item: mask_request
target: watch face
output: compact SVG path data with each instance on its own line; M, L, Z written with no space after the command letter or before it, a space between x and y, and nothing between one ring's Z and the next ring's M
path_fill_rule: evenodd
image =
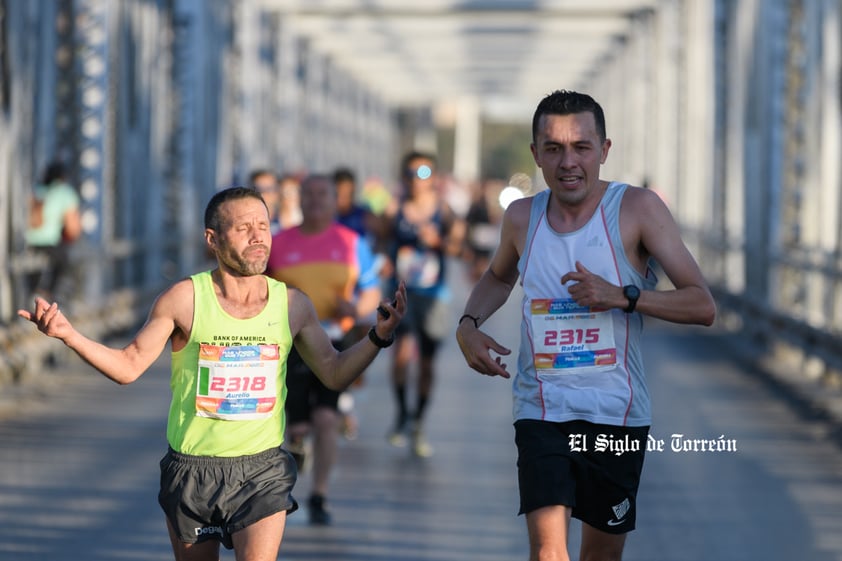
M635 299L639 298L640 294L640 290L635 285L629 285L624 288L624 294L627 298L631 299Z

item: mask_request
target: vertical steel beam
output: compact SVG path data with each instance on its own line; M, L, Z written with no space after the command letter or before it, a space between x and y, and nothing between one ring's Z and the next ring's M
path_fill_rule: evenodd
M731 243L728 226L728 183L727 172L729 95L728 49L729 35L728 0L715 0L713 8L713 26L711 47L713 60L712 81L712 168L710 178L711 201L708 258L706 273L708 281L721 287L727 285L729 250Z
M821 96L822 115L820 159L822 163L821 184L836 200L823 208L826 218L826 224L832 225L833 230L827 234L831 269L837 271L842 270L842 162L842 108L839 103L842 96L842 7L837 0L824 0L822 8L822 39ZM830 316L828 323L836 330L842 329L842 275L837 275L830 281L830 292L827 304Z
M196 143L197 135L195 85L199 80L199 69L196 64L199 41L197 29L202 7L200 0L175 0L172 9L172 59L173 117L170 132L170 167L169 182L174 195L174 210L178 209L176 224L182 243L178 245L180 254L177 260L180 276L188 274L198 266L200 257L198 244L187 242L198 238L200 231L200 212L194 211L201 208L196 187ZM190 212L183 211L190 208Z
M85 237L92 244L105 248L111 240L113 231L113 202L108 181L110 165L114 161L106 139L111 136L111 115L109 111L109 100L111 96L109 77L111 51L109 47L109 15L114 6L105 0L78 0L75 5L75 21L74 30L77 54L76 69L78 77L79 117L83 134L78 138L79 169L78 173L82 203L82 224ZM94 260L87 264L85 286L87 301L95 301L108 290L106 277L109 264L102 260Z
M55 149L52 155L67 163L72 177L78 177L79 173L78 135L80 129L78 120L79 112L76 83L74 28L73 0L58 0L55 4L55 63L56 67L55 102L57 109L54 122L55 129L54 136Z
M778 305L796 315L803 316L806 296L806 272L796 264L787 262L786 257L803 255L804 240L802 222L802 214L806 171L807 117L806 113L807 89L806 63L807 59L806 47L805 6L803 0L789 0L780 8L786 11L786 28L782 38L784 44L777 47L784 50L784 74L782 88L782 112L780 125L783 134L780 189L778 215L772 219L778 224L777 237L773 241L776 253L785 260L776 266L777 296Z
M747 41L746 50L742 55L746 57L745 96L737 101L744 104L745 120L739 125L745 129L742 182L746 198L745 214L742 218L745 225L746 293L765 304L776 291L772 274L774 243L777 237L775 220L779 214L780 170L774 163L780 161L782 142L783 51L785 44L779 38L786 33L786 13L780 7L781 0L763 2L755 0L739 4L742 27L739 31Z

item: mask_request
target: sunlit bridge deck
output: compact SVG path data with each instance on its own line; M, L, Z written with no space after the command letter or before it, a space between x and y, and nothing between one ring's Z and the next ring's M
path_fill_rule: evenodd
M655 416L639 499L638 529L628 538L626 561L841 561L842 555L842 451L828 436L828 421L803 417L762 375L744 367L732 355L721 331L649 322L646 349ZM388 355L384 353L367 372L364 386L354 391L360 428L358 439L343 442L329 500L335 523L329 527L309 527L305 508L290 517L279 559L294 561L509 561L528 558L524 519L517 516L517 492L509 381L473 375L464 365L454 341L449 341L439 361L439 378L428 428L436 453L431 459L417 459L404 450L390 447L384 438L394 411L388 384ZM16 404L4 399L0 429L0 559L12 561L158 561L172 558L162 516L156 503L158 462L165 449L164 420L168 404L167 361L163 358L133 386L117 387L74 360L50 375L39 392L28 391ZM514 347L517 341L516 301L512 300L486 325L504 344ZM295 494L305 506L310 475L302 475ZM455 273L454 301L463 299L467 288ZM578 549L578 526L575 520L571 551Z

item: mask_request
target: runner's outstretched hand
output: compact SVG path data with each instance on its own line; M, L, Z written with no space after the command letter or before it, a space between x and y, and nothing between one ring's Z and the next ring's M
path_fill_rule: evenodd
M32 322L37 326L38 330L48 336L59 339L64 341L67 337L73 333L74 329L69 321L60 310L56 302L50 303L40 297L35 297L34 302L35 306L33 311L18 309L17 314L22 318Z
M510 378L510 374L506 368L506 364L502 362L501 356L492 358L491 351L503 356L509 355L511 350L501 345L490 336L481 331L469 322L465 321L460 324L456 332L457 342L469 366L479 373L490 376L500 376L504 378Z

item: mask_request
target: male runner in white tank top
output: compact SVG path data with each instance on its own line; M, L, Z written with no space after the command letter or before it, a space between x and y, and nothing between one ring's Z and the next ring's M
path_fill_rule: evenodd
M580 559L621 560L626 533L635 528L636 498L651 415L640 350L642 314L677 323L711 325L715 316L715 304L699 267L681 239L677 225L661 199L653 191L599 179L600 167L606 160L611 142L606 136L604 113L598 103L585 94L558 90L543 99L534 112L532 154L550 189L512 204L505 213L500 242L490 266L473 289L457 328L457 340L469 366L484 375L510 377L501 357L511 353L478 327L506 301L519 278L523 291L521 341L513 389L521 514L525 514L530 544L530 561L568 560L567 541L570 516L583 520ZM619 455L594 451L593 439L600 434L639 442L639 450ZM675 288L656 292L649 259L657 261Z

